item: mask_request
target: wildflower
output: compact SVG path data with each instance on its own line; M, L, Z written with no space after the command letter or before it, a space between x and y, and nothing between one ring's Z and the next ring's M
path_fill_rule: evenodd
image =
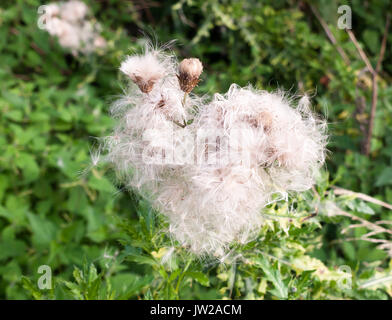
M45 16L50 19L51 17L58 16L60 12L60 8L58 4L54 3L47 5L43 8L45 8Z
M100 32L98 24L91 22L94 20L89 18L89 9L86 4L81 1L76 0L72 0L67 2L52 3L45 6L45 12L43 15L46 23L45 28L50 35L57 37L60 45L65 48L70 50L75 57L78 53L89 54L97 49L101 49L106 46L106 42L104 38L99 35Z
M112 112L119 122L112 135L106 139L104 146L107 152L106 160L113 163L129 188L136 189L151 200L152 205L166 216L170 224L167 231L184 247L199 255L206 254L223 257L232 243L244 244L255 236L263 222L261 211L267 204L280 199L287 199L288 192L300 192L308 189L313 185L316 174L324 162L327 138L325 122L319 119L311 112L309 98L303 97L298 102L282 91L270 92L255 89L251 86L242 88L233 83L226 94L215 94L208 103L192 94L184 104L183 96L188 94L198 82L202 69L202 63L196 58L182 60L180 64L170 55L147 46L144 54L131 56L122 63L120 68L141 90L131 90L113 105ZM174 74L179 69L179 75Z
M147 52L146 54L142 55L129 56L121 65L120 70L130 78L139 88L143 93L149 93L152 89L157 81L161 79L165 76L166 72L165 66L159 61L158 52Z
M203 66L200 60L196 58L188 58L190 59L185 59L180 63L179 68L179 73L178 77L181 89L183 91L186 93L190 93L198 83L200 81L199 78L203 70Z
M72 1L65 2L61 5L60 14L61 19L65 20L66 21L75 22L79 20L83 20L88 13L89 9L85 3L81 1L75 0L70 0Z

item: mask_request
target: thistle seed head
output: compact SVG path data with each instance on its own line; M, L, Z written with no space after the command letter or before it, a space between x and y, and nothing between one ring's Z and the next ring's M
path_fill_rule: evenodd
M283 91L271 92L256 89L249 85L245 89L233 83L226 94L216 94L208 100L194 95L188 97L187 103L183 103L184 92L189 93L197 85L203 66L197 58L186 59L179 63L172 55L153 48L140 55L129 56L122 64L120 70L139 86L140 90L149 94L142 94L132 84L128 93L112 105L112 115L119 121L112 134L104 140L102 148L106 152L102 158L114 165L126 186L137 190L152 202L153 207L166 216L169 223L167 231L184 247L198 255L206 254L222 257L228 253L233 243L245 243L255 238L264 222L261 211L266 205L279 200L287 200L289 193L307 190L312 187L319 170L325 159L327 139L326 122L318 117L311 111L309 98L305 96L299 100Z
M196 58L188 58L190 59L185 59L180 63L179 68L179 73L178 77L181 89L183 92L190 93L198 83L200 81L199 78L203 70L203 66L200 60Z
M121 63L120 70L132 80L139 88L144 93L150 93L152 90L155 84L165 77L170 73L171 66L170 57L166 56L158 50L152 49L146 46L145 53L141 55L136 55L128 56L126 60Z
M43 18L46 23L44 27L49 34L58 38L58 41L61 46L71 51L74 56L81 54L90 54L98 49L102 49L106 47L106 41L100 34L101 31L99 25L92 16L89 8L83 1L75 0L70 0L72 1L52 3L45 6L44 11L40 18Z

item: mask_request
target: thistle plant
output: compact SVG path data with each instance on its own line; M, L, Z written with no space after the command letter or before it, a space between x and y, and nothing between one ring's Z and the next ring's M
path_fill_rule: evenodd
M100 34L100 26L92 16L88 7L84 2L77 0L72 0L65 2L51 3L42 7L44 12L39 19L42 22L45 29L50 35L56 37L60 45L64 48L70 50L73 55L76 56L82 54L89 54L99 49L102 49L106 47L106 41Z
M311 111L309 97L293 97L283 91L269 92L249 86L243 88L233 83L226 94L215 93L212 97L198 96L192 92L199 82L204 67L198 58L189 58L179 62L167 46L159 48L146 44L143 54L128 56L119 68L130 80L127 92L112 105L111 114L118 122L112 134L104 139L102 147L106 151L104 159L114 165L119 177L126 187L137 191L151 202L153 206L167 218L169 223L168 233L184 247L197 255L225 256L233 243L245 244L253 239L264 222L261 212L267 204L287 198L289 193L305 191L311 188L325 159L327 138L325 121L319 118Z

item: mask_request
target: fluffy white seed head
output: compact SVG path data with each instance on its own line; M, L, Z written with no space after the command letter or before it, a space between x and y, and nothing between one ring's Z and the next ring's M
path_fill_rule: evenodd
M243 88L233 84L225 95L215 94L209 103L191 94L187 100L183 99L184 93L174 73L180 65L172 56L165 56L158 50L154 52L147 50L143 55L131 56L121 65L121 70L132 78L136 74L144 77L145 81L155 79L154 84L147 95L133 86L126 95L114 103L112 112L118 123L112 135L105 140L106 160L113 163L128 187L137 190L150 199L153 205L168 218L170 225L168 232L182 245L198 255L205 254L223 256L233 243L245 243L255 236L263 222L261 211L266 205L277 199L276 194L285 199L288 193L306 190L312 186L316 174L324 162L327 139L325 122L317 118L310 110L308 97L298 100L291 98L282 91L272 93L255 89L250 86ZM193 123L184 126L192 118ZM199 111L194 114L195 107Z
M325 123L314 116L302 99L297 108L282 92L272 93L256 90L251 87L241 88L233 84L225 95L216 95L209 105L202 106L194 121L193 130L198 130L196 158L198 162L184 172L189 190L182 186L183 193L172 187L164 192L167 214L170 218L172 231L180 236L181 241L187 243L193 251L212 253L217 250L224 252L233 241L244 243L252 238L257 232L262 222L260 212L265 205L274 199L274 195L279 194L284 198L289 191L303 191L309 189L314 182L315 174L324 162L326 140Z
M60 7L57 3L54 3L46 5L44 9L46 17L51 17L56 16L60 14Z
M76 0L66 2L52 3L45 6L43 15L40 17L43 17L45 21L45 28L50 35L57 37L60 45L65 48L71 51L73 55L84 54L89 54L95 51L106 47L106 41L100 34L99 26L89 18L89 9L84 2Z
M76 0L73 0L62 3L60 11L60 15L61 19L71 22L76 22L79 20L83 20L88 13L89 9L85 3L81 1Z
M166 57L157 50L150 51L148 48L146 53L142 55L138 55L128 56L126 60L120 65L120 70L132 80L138 86L141 91L145 93L149 93L152 89L156 82L168 75L168 65Z

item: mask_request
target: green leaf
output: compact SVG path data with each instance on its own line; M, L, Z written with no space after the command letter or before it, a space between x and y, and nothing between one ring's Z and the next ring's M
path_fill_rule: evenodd
M194 272L188 271L190 272L186 272L186 276L187 276L195 280L199 283L204 286L210 286L210 282L209 279L206 274L202 273L203 272L193 271Z
M356 256L355 248L353 244L347 241L345 241L344 243L343 241L342 247L345 254L350 260L354 261Z
M7 176L5 175L0 175L0 201L1 201L4 195L5 191L8 187L9 185L9 181Z
M21 153L20 152L19 157L16 158L15 162L18 167L22 169L24 178L25 181L29 183L37 179L39 175L40 170L38 165L33 156L29 154L25 153Z
M140 293L143 288L151 283L154 278L152 275L141 276L133 273L121 273L111 277L110 280L113 289L116 295L116 299L124 300L129 299Z
M158 264L158 263L155 259L150 256L145 255L138 253L138 252L135 248L128 246L127 245L124 251L123 251L121 256L127 260L133 261L137 263L143 264L147 264L153 266Z
M42 298L43 295L41 291L34 285L30 279L24 276L22 276L21 280L24 288L26 290L36 299L38 300Z
M384 169L377 179L375 185L376 186L378 187L386 185L392 185L392 167L388 167Z
M116 188L113 185L107 178L103 177L99 177L99 178L94 175L93 175L89 178L88 185L88 186L94 189L99 191L111 193L115 193L116 192Z
M5 240L4 239L0 241L0 261L8 258L13 257L23 256L26 252L27 247L25 243L23 241L19 240L13 240L11 239Z
M356 209L358 212L362 212L363 213L372 215L375 214L374 210L364 202L362 200L356 207Z
M366 29L363 34L363 37L367 46L368 46L372 53L374 53L374 54L379 52L380 40L379 42L380 35L375 31L368 29Z
M263 257L255 258L255 262L257 266L261 267L261 268L264 272L267 279L267 280L271 281L275 288L274 292L279 299L287 299L288 295L288 288L284 283L282 279L281 275L277 267L278 266L272 267L271 265L267 259Z
M44 219L34 214L29 213L27 214L33 234L33 238L38 246L48 246L51 241L55 239L57 231L57 227L50 220Z

